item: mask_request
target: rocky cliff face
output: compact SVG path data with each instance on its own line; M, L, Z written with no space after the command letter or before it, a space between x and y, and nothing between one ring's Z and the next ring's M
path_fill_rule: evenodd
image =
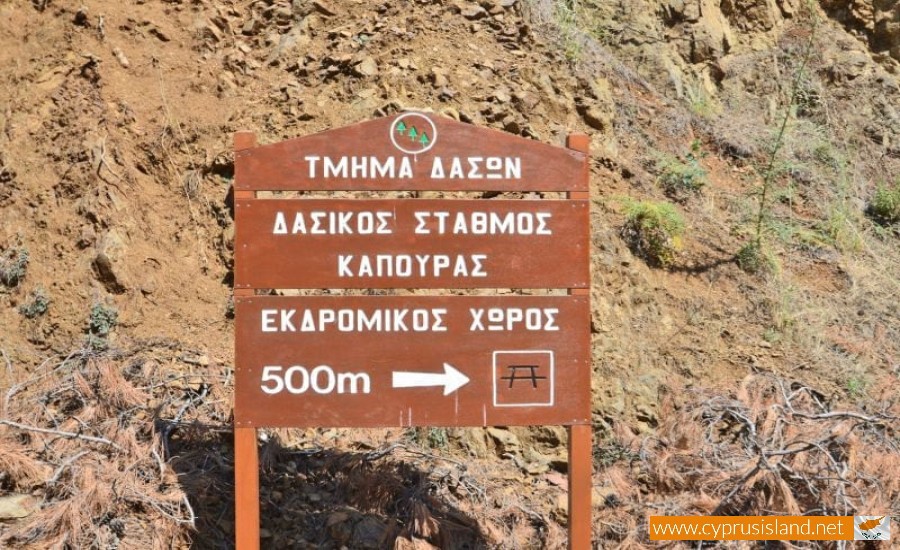
M900 60L900 3L896 0L876 0L872 1L854 0L821 0L821 5L831 17L842 24L850 31L865 39L874 53L888 53L894 60Z
M802 78L801 109L817 111L824 124L837 122L856 146L873 145L879 150L873 155L900 155L900 137L896 106L900 60L900 2L895 0L840 2L824 0L821 7L798 0L639 0L612 2L589 2L589 32L662 94L687 103L691 110L719 128L714 132L738 154L745 154L756 148L752 142L763 140L766 129L783 106L805 48L809 46L812 56ZM879 90L874 95L862 90Z

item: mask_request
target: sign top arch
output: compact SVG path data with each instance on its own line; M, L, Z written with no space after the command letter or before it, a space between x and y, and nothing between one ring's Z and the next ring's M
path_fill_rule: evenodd
M237 151L235 162L236 189L248 191L329 190L537 191L587 191L587 155L574 150L553 146L499 131L479 127L427 112L405 111L397 114L282 142Z

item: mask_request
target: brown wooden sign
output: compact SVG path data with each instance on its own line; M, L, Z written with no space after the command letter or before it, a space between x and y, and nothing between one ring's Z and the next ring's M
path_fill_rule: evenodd
M429 113L406 112L312 135L235 152L235 189L240 190L411 190L504 191L587 191L585 153L562 149L494 130L481 128Z
M292 427L335 426L372 427L405 426L571 425L590 421L590 391L589 304L585 296L425 296L289 297L257 296L236 299L237 388L235 420L237 426L273 426Z
M235 135L235 324L236 328L235 435L236 542L238 550L259 550L259 461L257 427L569 425L569 548L579 550L591 547L591 389L588 179L588 136L571 134L564 149L423 112L407 112L261 147L250 132ZM445 190L450 191L566 191L568 200L517 201L503 200L262 199L256 191L307 191ZM259 288L496 288L567 289L569 296L256 296Z
M322 199L292 200L249 199L236 201L235 288L580 288L589 286L588 238L589 202L582 200L328 200Z

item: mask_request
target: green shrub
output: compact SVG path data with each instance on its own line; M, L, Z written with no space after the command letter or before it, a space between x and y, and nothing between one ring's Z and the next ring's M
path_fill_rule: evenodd
M88 330L87 343L92 349L99 350L104 350L108 348L108 343L107 338L112 330L117 325L118 319L118 311L113 307L104 305L96 302L92 307L88 322Z
M869 213L876 221L884 225L900 222L900 181L892 185L879 185L869 205Z
M96 302L93 306L90 313L88 330L90 334L106 337L116 325L118 321L118 311L114 308Z
M43 289L39 287L31 293L28 301L19 308L19 312L28 319L32 319L44 315L49 309L50 300Z
M864 397L869 386L867 379L863 376L859 375L853 375L848 378L846 384L847 393L852 398L857 398Z
M854 224L854 220L851 216L851 212L842 205L834 205L829 208L828 215L826 219L819 225L822 233L827 236L831 244L839 250L846 252L854 252L863 249L863 241Z
M0 254L0 284L11 288L17 286L21 280L25 277L29 260L29 253L26 247L13 247Z
M772 254L767 250L757 241L752 241L742 246L735 256L735 260L738 266L745 272L754 274L761 273L774 273L778 271L778 263Z
M657 162L657 167L660 171L659 181L663 188L670 197L681 200L690 195L699 193L707 183L708 172L700 165L700 159L704 156L700 149L700 143L696 141L692 145L692 151L683 159L670 155L663 155Z
M413 429L409 434L417 445L425 448L436 449L448 449L450 442L449 432L447 428L433 427L419 427Z
M621 234L635 254L645 259L652 265L660 267L666 267L672 264L678 251L681 247L681 238L684 232L685 224L683 217L672 204L665 202L641 201L626 201L626 221Z

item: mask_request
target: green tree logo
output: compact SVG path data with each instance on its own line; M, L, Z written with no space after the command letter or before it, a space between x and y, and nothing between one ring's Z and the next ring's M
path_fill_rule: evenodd
M437 129L433 121L425 113L411 112L400 114L392 123L389 135L392 143L395 147L404 153L414 155L423 153L431 149L436 144Z

